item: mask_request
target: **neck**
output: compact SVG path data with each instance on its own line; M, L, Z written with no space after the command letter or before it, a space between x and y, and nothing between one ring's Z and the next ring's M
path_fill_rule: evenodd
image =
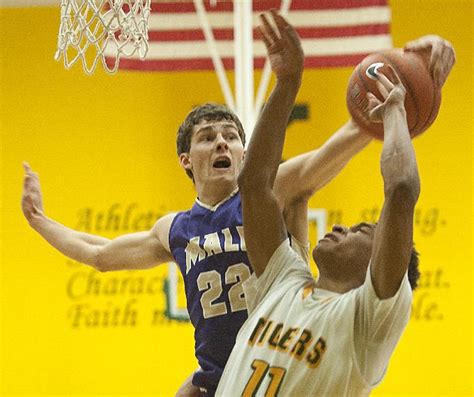
M341 294L349 291L353 289L357 288L362 284L357 280L339 280L341 279L336 280L326 277L320 274L320 277L317 282L316 285L317 288L322 289Z
M232 183L223 182L218 184L215 183L211 185L196 187L198 195L199 200L204 203L208 205L213 206L220 202L229 196L237 187L237 183L232 184Z

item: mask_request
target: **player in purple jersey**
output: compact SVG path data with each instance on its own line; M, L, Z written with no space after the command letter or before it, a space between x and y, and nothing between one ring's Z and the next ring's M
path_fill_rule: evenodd
M245 300L243 294L242 284L251 274L243 236L241 203L239 194L236 190L233 195L212 207L206 205L198 199L190 211L177 214L171 226L169 236L170 248L183 276L186 290L187 306L191 321L195 329L195 352L201 368L195 373L193 383L212 392L218 383L223 369L233 347L237 333L247 317Z
M195 329L196 355L201 368L187 380L177 394L189 396L199 394L198 386L212 395L231 350L237 331L246 318L246 309L241 284L250 274L243 235L240 196L237 189L237 179L241 169L244 156L245 135L241 124L237 117L225 107L207 104L192 110L178 130L178 153L182 167L192 179L197 192L196 202L190 211L167 215L157 220L151 230L125 235L112 239L75 231L47 217L43 209L42 197L38 175L26 163L22 210L31 227L62 253L76 261L89 265L100 271L147 269L173 260L177 262L184 277L188 309ZM351 158L372 140L350 119L322 147L289 160L281 165L275 178L274 189L290 235L303 246L307 243L307 204L310 197L339 173ZM273 66L291 64L298 49L289 46L269 55ZM284 80L284 76L277 74L277 79ZM423 47L433 46L433 41Z

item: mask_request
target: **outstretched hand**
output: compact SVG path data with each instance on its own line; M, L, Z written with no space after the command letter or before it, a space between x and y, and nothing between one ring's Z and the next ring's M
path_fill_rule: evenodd
M382 103L373 93L369 92L367 94L368 103L369 119L374 122L382 122L385 111L390 105L399 104L403 105L406 93L406 90L395 70L389 65L387 64L378 69L376 74L377 78L376 84L378 89L384 100ZM392 75L389 80L388 75Z
M301 79L303 69L304 55L300 40L296 31L276 10L272 9L271 14L276 26L276 30L270 23L264 13L260 15L262 25L258 27L265 45L273 72L275 73L277 79L285 79L290 78Z
M22 209L25 217L30 223L37 216L43 213L43 209L42 196L38 174L32 170L28 163L24 162L23 165L25 172L23 191L22 198Z
M428 66L433 79L438 88L441 88L444 84L456 60L454 48L450 42L436 35L427 35L409 42L405 45L404 50L416 52L421 55Z

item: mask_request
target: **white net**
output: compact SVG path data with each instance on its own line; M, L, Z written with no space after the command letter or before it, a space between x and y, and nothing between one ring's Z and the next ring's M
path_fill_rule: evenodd
M121 57L129 57L137 53L141 59L144 59L148 51L148 22L151 9L150 4L152 0L61 0L61 18L58 39L58 48L54 59L59 60L63 57L65 67L69 68L80 59L87 74L92 74L100 59L106 71L113 73L117 71Z

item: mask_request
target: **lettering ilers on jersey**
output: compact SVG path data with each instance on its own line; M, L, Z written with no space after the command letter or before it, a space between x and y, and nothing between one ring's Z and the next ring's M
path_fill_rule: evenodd
M201 261L210 256L219 254L223 252L227 252L246 251L244 236L243 226L235 226L237 227L225 228L220 231L207 234L203 236L198 236L190 238L185 249L186 259L186 275L190 271L193 266L197 265ZM238 240L234 241L232 233L232 229L236 231L238 236Z
M259 318L258 322L249 338L248 343L251 346L265 346L273 350L286 353L292 358L305 361L309 368L313 369L317 368L326 349L326 340L320 336L317 340L312 334L310 330L297 327L284 327L284 323L275 323L274 321L263 318Z

